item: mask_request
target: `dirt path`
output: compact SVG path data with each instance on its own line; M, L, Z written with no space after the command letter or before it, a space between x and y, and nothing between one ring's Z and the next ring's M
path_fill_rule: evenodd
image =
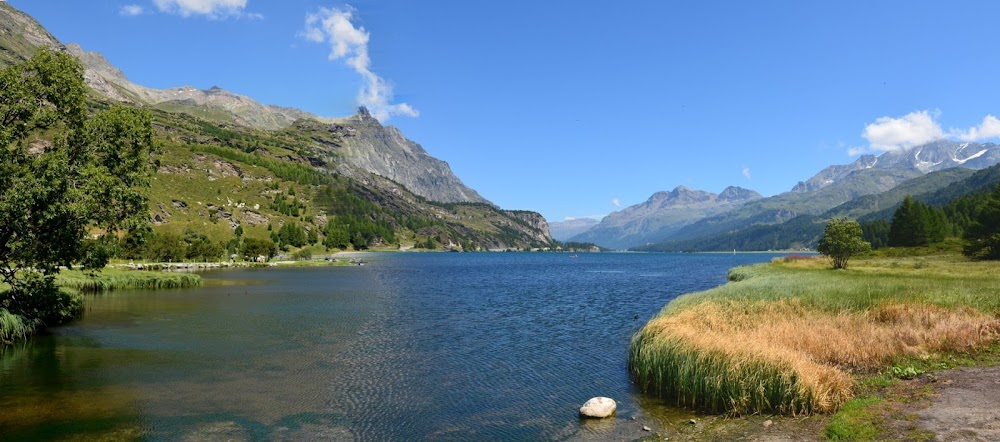
M936 440L947 441L1000 441L1000 366L987 368L971 368L948 371L939 374L930 399L930 406L917 412L917 428L936 434Z

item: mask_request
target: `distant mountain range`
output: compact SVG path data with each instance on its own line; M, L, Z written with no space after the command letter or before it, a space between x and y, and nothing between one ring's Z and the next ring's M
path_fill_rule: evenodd
M897 204L907 194L929 191L966 177L976 170L1000 163L1000 146L992 143L976 143L939 140L904 151L888 152L878 156L865 155L850 164L827 167L812 177L795 185L791 191L765 198L734 199L726 206L706 205L714 212L701 215L684 204L657 204L665 200L666 192L658 192L646 202L612 213L599 225L572 238L576 241L591 241L606 247L618 248L641 247L649 244L666 242L699 249L727 250L733 242L723 240L751 228L761 230L805 215L818 217L829 216L859 216ZM939 171L952 171L923 181L913 180ZM683 189L696 201L707 193ZM683 219L665 228L663 220ZM843 209L837 213L830 210L843 205ZM910 188L900 185L911 181ZM807 238L802 244L810 244Z
M579 218L560 221L548 221L549 229L553 239L561 241L568 241L573 237L597 225L600 221L590 218Z
M609 248L620 249L651 242L662 240L685 226L702 219L737 208L747 203L762 198L757 192L737 187L728 187L719 194L679 186L669 192L656 192L647 201L610 214L597 225L571 238L572 241L590 242Z

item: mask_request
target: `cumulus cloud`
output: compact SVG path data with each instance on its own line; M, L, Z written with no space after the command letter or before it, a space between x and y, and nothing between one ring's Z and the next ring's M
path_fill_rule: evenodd
M866 126L862 135L869 143L869 151L896 151L903 150L932 141L944 138L945 134L941 127L935 120L934 116L926 110L912 112L900 118L886 117L880 117L873 123Z
M619 198L613 198L611 202L614 206L619 207L621 207L621 204Z
M952 129L952 134L963 141L978 141L986 139L1000 137L1000 119L992 115L987 115L979 126L970 128L964 131Z
M134 4L129 4L131 5L126 5L121 7L118 14L125 16L137 16L143 14L144 10L142 6Z
M932 112L923 110L912 112L902 117L897 118L889 117L881 117L865 127L862 136L869 141L869 145L850 147L847 151L848 155L854 156L859 154L906 150L912 147L936 140L947 138L965 141L980 141L993 138L1000 138L1000 119L991 114L985 116L980 125L964 129L951 129L947 132L943 131L936 119L938 111Z
M231 17L238 17L256 19L263 18L260 14L244 12L248 0L153 0L159 11L167 13L179 15L183 17L198 16L203 16L212 19L221 19Z
M395 115L415 117L419 116L419 112L407 103L393 103L393 86L371 70L371 61L368 49L370 34L362 27L357 27L352 22L354 15L352 9L326 8L321 7L318 12L307 15L305 29L301 34L306 40L318 43L328 43L331 48L329 60L342 60L365 79L364 84L358 92L357 102L368 109L372 116L383 122Z
M750 169L747 165L742 165L742 174L746 179L751 180L751 174Z

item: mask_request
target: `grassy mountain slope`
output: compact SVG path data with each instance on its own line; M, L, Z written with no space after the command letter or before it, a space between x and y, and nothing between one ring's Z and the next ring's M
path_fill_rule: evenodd
M1000 164L976 171L972 174L968 178L950 183L940 188L921 192L915 192L911 194L915 200L919 201L932 206L944 206L953 200L966 195L991 190L1000 182ZM890 220L902 198L894 204L881 210L871 212L859 217L859 221L865 221L881 219Z
M372 244L377 247L408 248L419 242L425 247L429 239L436 248L494 249L544 247L551 243L546 225L538 213L502 210L488 204L444 204L431 202L410 192L402 186L375 174L359 180L326 171L337 162L336 154L322 149L322 143L338 143L337 133L304 129L312 125L297 125L287 130L272 132L207 121L185 114L153 110L154 122L162 149L151 192L150 210L156 230L177 233L189 228L207 234L214 242L232 239L234 229L240 225L249 237L267 238L273 230L286 223L296 223L308 231L316 229L322 242L327 221L340 216L359 216L370 221L387 225L395 232L396 240ZM296 206L295 211L281 210L280 204ZM341 213L349 207L352 214Z

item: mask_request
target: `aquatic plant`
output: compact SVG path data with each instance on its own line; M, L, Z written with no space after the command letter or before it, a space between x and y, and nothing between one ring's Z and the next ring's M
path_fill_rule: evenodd
M22 317L11 313L4 309L0 308L0 345L12 343L16 341L22 340L32 333L35 328L34 322L26 320Z
M61 286L88 292L129 289L160 289L194 287L202 286L202 280L200 276L194 273L123 270L106 269L100 272L93 273L81 271L62 271L55 281Z

